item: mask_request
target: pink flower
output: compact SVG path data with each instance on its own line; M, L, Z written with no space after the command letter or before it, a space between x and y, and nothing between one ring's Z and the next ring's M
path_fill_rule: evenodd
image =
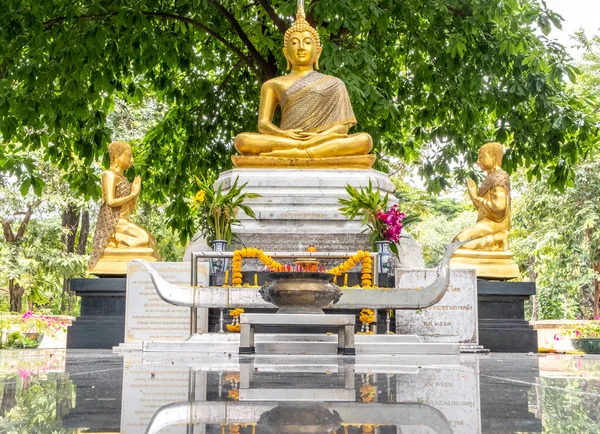
M19 375L23 381L25 381L30 377L31 373L32 372L24 369L19 369L18 372Z
M560 338L556 333L554 336L554 340L557 341L561 340L560 339Z
M575 329L575 332L576 336L581 336L581 332L577 329Z

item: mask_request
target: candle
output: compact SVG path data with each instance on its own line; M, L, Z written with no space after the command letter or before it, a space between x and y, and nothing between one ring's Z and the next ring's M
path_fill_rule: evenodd
M347 272L344 276L344 286L348 286L348 274Z
M229 282L229 270L226 270L225 273L224 281L224 285L226 285L227 286Z
M254 277L254 286L258 286L258 276L255 272Z

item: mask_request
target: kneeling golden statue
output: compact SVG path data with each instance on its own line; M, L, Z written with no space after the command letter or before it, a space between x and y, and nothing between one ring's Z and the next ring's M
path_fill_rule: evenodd
M111 167L102 174L102 202L94 235L92 253L89 265L89 272L98 275L121 275L127 273L127 263L136 258L141 258L150 261L156 261L158 256L154 249L155 243L154 237L142 228L131 222L130 217L135 207L141 188L141 180L139 176L130 184L123 172L132 166L132 152L128 143L117 141L108 146Z
M451 264L452 268L476 267L478 277L497 279L506 279L521 278L519 269L512 257L512 253L509 249L511 191L509 175L500 168L504 152L501 143L487 143L481 147L477 162L481 169L487 173L487 177L478 189L471 178L468 182L468 193L478 212L477 222L472 226L462 231L459 235L455 237L454 241L472 240L460 248L452 257Z
M343 82L337 78L316 72L322 47L318 32L306 21L303 4L299 2L296 22L285 33L283 51L288 63L289 74L269 80L262 85L258 122L259 133L242 133L236 136L234 146L242 156L233 156L232 160L237 167L275 167L370 168L375 160L375 155L368 155L372 147L372 138L366 133L347 134L349 130L356 122L347 90ZM281 122L278 128L272 121L278 104L281 108Z

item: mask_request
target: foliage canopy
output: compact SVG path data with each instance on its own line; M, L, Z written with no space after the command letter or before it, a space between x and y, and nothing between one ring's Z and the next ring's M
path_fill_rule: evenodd
M286 0L124 0L119 2L50 0L6 0L0 14L0 132L5 143L17 143L31 151L42 147L51 161L70 171L70 183L88 197L97 195L96 174L89 168L93 160L101 158L110 139L106 119L117 97L137 104L150 97L167 108L164 117L146 134L136 156L137 171L145 179L144 195L156 203L166 202L171 227L181 229L184 237L191 235L188 197L194 193L193 176L211 169L222 170L231 167L232 141L236 133L256 130L260 83L281 73L286 67L281 51L283 34L293 18L296 1ZM343 78L348 87L361 129L373 135L376 153L397 156L409 162L421 160L421 172L433 192L445 187L453 170L464 180L482 142L495 139L509 146L504 165L509 172L524 164L534 176L548 169L550 183L561 187L573 177L572 165L587 154L599 133L587 99L568 92L562 77L574 78L577 73L563 47L539 35L539 30L547 35L552 25L560 26L560 19L539 0L314 0L308 4L308 20L318 27L324 46L320 64L325 73ZM70 167L74 158L85 163Z

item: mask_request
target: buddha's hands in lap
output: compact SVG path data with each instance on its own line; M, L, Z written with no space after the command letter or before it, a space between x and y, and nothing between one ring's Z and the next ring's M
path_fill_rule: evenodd
M327 133L323 134L317 133L304 133L310 135L309 139L298 144L296 149L304 150L338 138L344 138L348 137L348 134L338 133Z
M283 131L283 137L289 138L295 140L299 140L303 141L308 140L312 137L312 135L317 133L309 133L305 132L301 129L290 129L292 130L287 130Z

